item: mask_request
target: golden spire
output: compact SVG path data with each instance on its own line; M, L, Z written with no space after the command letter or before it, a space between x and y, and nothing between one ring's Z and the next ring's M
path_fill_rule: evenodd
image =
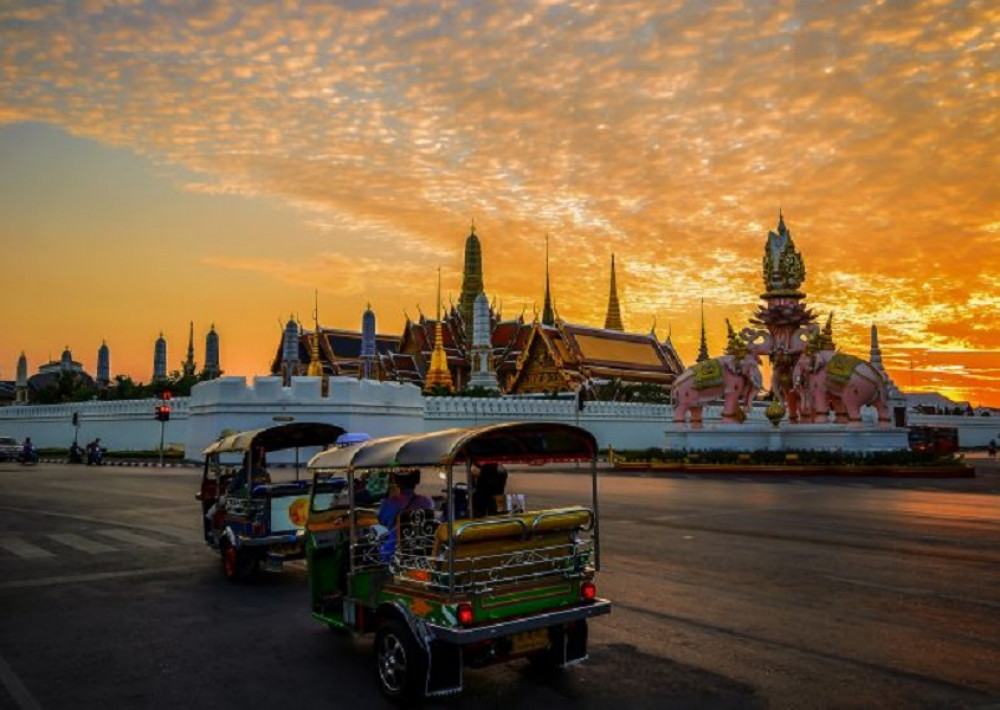
M548 234L546 234L545 244L546 248L545 253L545 290L544 303L542 317L542 325L554 325L555 318L552 306L550 291L549 266L549 241Z
M315 302L313 314L314 318L314 334L311 345L310 358L307 375L311 377L322 377L324 373L320 358L320 330L318 322L318 289L315 293Z
M604 328L607 330L624 331L616 287L615 258L612 252L611 269L610 292L606 318Z
M435 328L435 341L424 385L424 392L428 393L437 388L443 388L450 392L454 389L447 362L447 357L443 345L441 302L441 271L439 266L438 271L437 320Z

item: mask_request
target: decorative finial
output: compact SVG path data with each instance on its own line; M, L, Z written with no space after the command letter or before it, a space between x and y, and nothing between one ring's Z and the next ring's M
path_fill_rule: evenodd
M704 300L702 297L701 302L701 336L698 353L696 358L696 362L702 362L710 358L708 351L705 325L704 304Z
M471 221L471 235L475 235L476 233L476 228L474 218L472 218Z

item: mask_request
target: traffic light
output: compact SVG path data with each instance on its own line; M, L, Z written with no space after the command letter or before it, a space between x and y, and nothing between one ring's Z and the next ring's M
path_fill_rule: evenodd
M164 422L169 420L170 416L170 407L166 405L157 405L154 409L155 414L155 418L159 421Z
M168 401L172 399L172 393L169 391L164 391L161 396L161 400Z

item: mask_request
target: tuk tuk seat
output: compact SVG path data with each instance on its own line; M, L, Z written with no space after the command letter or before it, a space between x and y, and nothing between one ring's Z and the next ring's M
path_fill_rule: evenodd
M456 583L478 585L524 579L575 570L583 560L579 558L578 532L589 530L593 524L593 512L580 506L489 517L468 521L456 521L454 528ZM448 572L448 526L442 523L437 530L433 553L435 569L442 574Z

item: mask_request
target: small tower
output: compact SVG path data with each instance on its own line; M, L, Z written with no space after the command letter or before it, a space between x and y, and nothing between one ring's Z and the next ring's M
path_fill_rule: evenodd
M73 371L73 360L71 351L67 345L61 355L60 366L60 370L65 371Z
M213 379L218 378L221 374L219 343L219 337L215 330L213 323L209 332L206 337L205 354L205 365L203 373L205 379Z
M315 295L315 302L313 314L314 318L314 331L310 349L310 358L307 370L307 375L311 377L323 377L324 371L321 360L320 341L321 330L318 321L318 290Z
M161 332L155 343L154 348L153 380L165 380L167 376L167 345L161 330Z
M363 313L362 320L361 360L360 377L364 379L377 379L376 354L376 317L369 303Z
M466 345L470 344L473 328L474 312L474 303L478 295L484 292L481 243L476 233L474 221L471 226L470 235L466 238L462 286L458 309L462 319L462 324L466 337Z
M607 312L604 328L607 330L624 331L616 285L615 262L614 254L612 252L611 268L610 291Z
M706 336L704 310L704 298L701 301L701 336L698 354L696 358L696 362L702 362L708 360L710 357L708 351Z
M110 354L106 341L102 341L102 345L99 349L97 359L97 374L96 381L98 386L104 388L110 385Z
M551 326L555 324L555 319L550 290L549 263L549 242L548 235L546 235L545 268L545 292L542 319L542 324Z
M437 320L435 328L435 342L431 357L430 364L425 379L424 392L428 393L437 388L443 388L450 392L454 391L454 387L448 367L447 356L443 346L441 295L441 278L439 266L438 273L439 278L437 300Z
M196 364L194 358L193 331L193 321L191 321L189 328L189 343L188 343L186 359L182 364L182 372L185 377L190 377L195 375L196 371Z
M492 350L490 326L490 309L488 301L484 293L480 293L477 297L474 304L472 363L472 371L468 387L481 387L491 391L500 391L492 360Z
M28 369L26 356L23 350L17 362L15 389L15 403L22 404L28 403Z
M281 368L283 383L286 387L291 385L291 378L298 375L300 366L299 349L299 328L297 322L291 316L284 329L282 345L282 357Z

